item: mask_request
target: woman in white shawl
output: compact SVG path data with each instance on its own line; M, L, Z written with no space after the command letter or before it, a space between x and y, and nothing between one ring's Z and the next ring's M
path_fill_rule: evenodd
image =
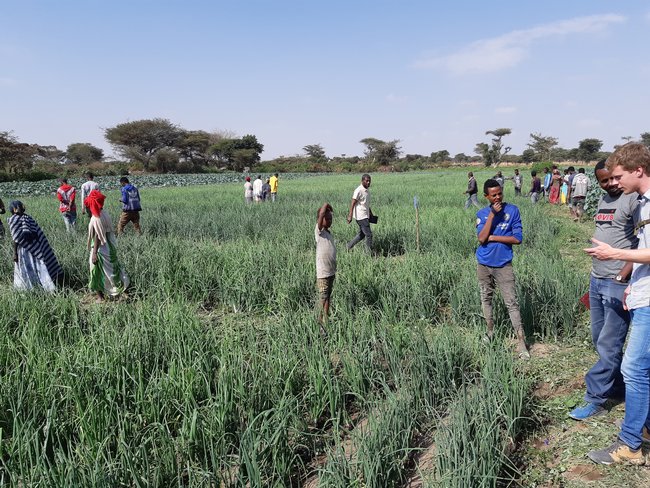
M14 254L14 289L22 291L31 290L35 288L41 288L48 292L53 292L56 288L55 282L62 277L62 269L55 256L48 241L37 222L30 216L25 213L24 205L19 201L13 201L10 205L11 216L8 221L10 231L13 242Z
M130 285L128 277L122 268L117 258L117 251L116 240L111 219L107 212L103 210L105 196L97 190L92 190L83 203L89 210L91 214L88 230L88 248L91 252L89 261L90 267L90 279L89 288L96 293L99 301L103 300L105 295L116 297Z

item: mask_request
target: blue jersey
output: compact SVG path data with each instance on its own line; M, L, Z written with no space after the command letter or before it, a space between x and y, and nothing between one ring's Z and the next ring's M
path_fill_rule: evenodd
M129 183L122 187L121 191L122 195L123 211L140 211L141 209L140 198L138 190L136 187Z
M521 219L519 209L514 205L508 203L504 203L504 207L501 212L494 216L492 222L492 230L490 235L499 236L510 236L514 237L521 242L523 239ZM476 251L476 256L479 264L494 267L502 267L511 262L513 258L513 254L512 245L498 242L486 242L485 244L479 245ZM491 211L491 207L489 206L482 209L477 212L477 235L481 232Z

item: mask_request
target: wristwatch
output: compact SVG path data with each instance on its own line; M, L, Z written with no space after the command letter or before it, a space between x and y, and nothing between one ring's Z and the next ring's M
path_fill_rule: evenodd
M616 275L614 279L617 282L621 283L625 283L629 280L623 278L623 276L619 274L620 275Z

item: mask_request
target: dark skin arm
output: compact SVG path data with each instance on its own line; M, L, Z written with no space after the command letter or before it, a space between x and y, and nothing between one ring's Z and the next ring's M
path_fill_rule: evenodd
M323 205L319 210L317 223L319 231L325 228L325 217L328 211L333 213L333 210L330 204L326 202Z
M628 281L630 277L633 269L633 263L631 262L626 262L622 269L618 273L623 279L624 280Z
M13 258L14 262L18 263L18 254L17 250L18 246L16 242L13 242Z
M497 236L491 235L494 216L503 210L503 203L498 202L491 205L491 211L488 216L484 226L478 235L478 240L482 245L488 242L498 242L508 244L517 245L522 242L513 236Z
M347 219L348 224L351 223L353 217L353 213L354 209L357 204L357 200L353 198L351 201L351 203L349 213Z

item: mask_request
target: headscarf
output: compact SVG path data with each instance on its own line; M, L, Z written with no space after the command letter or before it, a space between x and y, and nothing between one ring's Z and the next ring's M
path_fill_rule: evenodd
M103 208L105 197L99 190L92 190L89 194L84 201L84 206L88 208L93 216L100 217L100 213Z

